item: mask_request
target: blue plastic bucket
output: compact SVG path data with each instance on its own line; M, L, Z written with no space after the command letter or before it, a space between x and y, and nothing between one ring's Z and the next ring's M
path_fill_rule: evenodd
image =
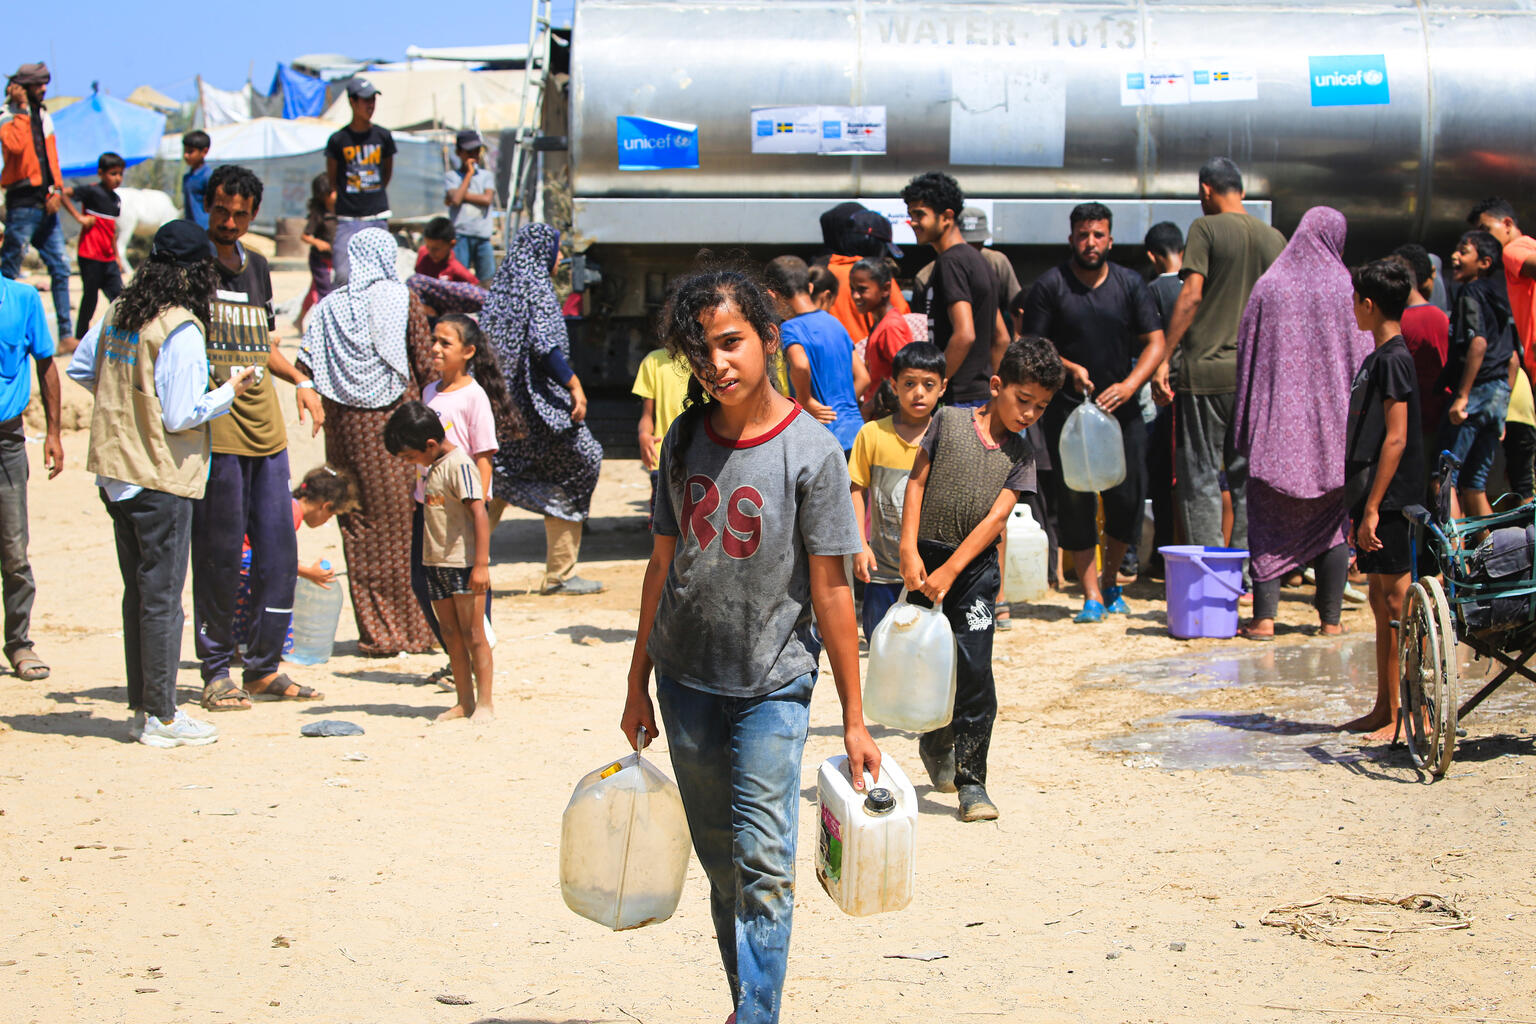
M1180 545L1159 547L1159 552L1164 556L1166 573L1167 626L1171 635L1181 639L1204 638L1230 638L1236 635L1239 623L1238 602L1242 594L1242 567L1250 552L1242 549Z

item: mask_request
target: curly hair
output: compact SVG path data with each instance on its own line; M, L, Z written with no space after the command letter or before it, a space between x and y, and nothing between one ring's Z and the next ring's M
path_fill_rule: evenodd
M964 207L964 193L956 179L943 172L931 171L914 177L901 191L900 197L905 204L928 207L938 216L947 211L956 218Z
M325 464L307 471L300 484L290 492L295 499L306 499L322 504L330 503L334 514L345 515L356 511L360 506L360 486L353 472L346 468L337 468Z
M206 328L210 321L210 307L217 287L218 279L211 251L208 258L191 266L185 266L151 259L140 266L114 306L114 325L124 331L137 332L170 307L185 308Z
M469 373L485 392L491 404L498 442L505 444L524 439L527 435L527 426L520 411L512 401L505 377L493 346L473 319L463 313L450 313L440 318L437 324L447 324L454 328L462 344L475 350L468 364Z
M767 354L779 339L778 321L773 304L761 283L744 269L729 267L703 270L680 279L673 288L662 312L660 327L666 349L671 356L685 358L691 368L683 410L673 428L678 434L671 450L679 456L686 451L699 422L713 402L703 384L714 381L716 374L703 321L707 315L726 308L739 313L760 339ZM670 481L680 487L686 479L686 469L680 456L671 459Z
M1009 345L997 369L997 375L1004 385L1011 385L1035 383L1051 391L1059 390L1064 380L1064 369L1059 355L1053 343L1043 337L1035 335L1023 335Z

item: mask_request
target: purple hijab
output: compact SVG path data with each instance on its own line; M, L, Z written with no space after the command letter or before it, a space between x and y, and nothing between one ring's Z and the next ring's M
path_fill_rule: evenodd
M1371 334L1359 330L1354 322L1351 278L1341 259L1346 232L1346 217L1330 207L1315 207L1305 214L1283 252L1255 284L1240 323L1233 436L1237 452L1248 457L1251 479L1282 495L1297 499L1319 498L1343 488L1345 433L1352 377L1375 345Z

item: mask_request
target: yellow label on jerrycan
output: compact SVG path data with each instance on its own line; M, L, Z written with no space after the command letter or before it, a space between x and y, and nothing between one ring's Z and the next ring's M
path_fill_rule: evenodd
M917 799L914 789L899 766L890 758L882 758L878 783L865 773L865 791L854 790L845 755L823 761L818 773L818 839L815 856L817 876L826 892L846 914L861 916L902 909L911 902L915 873Z

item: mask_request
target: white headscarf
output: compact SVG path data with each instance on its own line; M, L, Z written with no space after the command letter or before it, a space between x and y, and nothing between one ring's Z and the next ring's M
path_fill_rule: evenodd
M351 269L348 284L323 298L307 321L300 352L320 394L343 405L365 409L387 408L403 393L411 376L406 338L410 292L395 274L395 241L384 229L368 228L353 235L346 247Z

